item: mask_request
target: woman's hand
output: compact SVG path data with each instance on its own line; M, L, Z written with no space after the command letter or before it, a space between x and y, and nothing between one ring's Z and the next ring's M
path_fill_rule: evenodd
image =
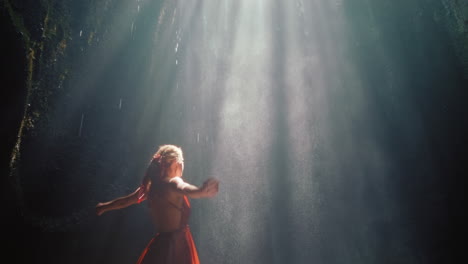
M213 197L218 193L219 187L219 181L213 178L210 178L204 182L201 188L202 193L205 194L202 196L209 198Z
M103 203L98 203L95 208L95 211L98 216L102 215L105 212L104 207L105 204Z

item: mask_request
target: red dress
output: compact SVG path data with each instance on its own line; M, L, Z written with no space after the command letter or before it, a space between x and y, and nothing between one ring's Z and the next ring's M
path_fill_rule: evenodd
M181 211L181 223L179 229L171 232L161 232L155 235L155 236L149 243L142 253L138 260L137 264L199 264L198 254L188 225L188 221L191 211L190 204L186 196L184 196L184 200L182 208L173 205ZM147 193L140 193L140 201L144 199ZM145 188L140 188L140 190L145 190Z

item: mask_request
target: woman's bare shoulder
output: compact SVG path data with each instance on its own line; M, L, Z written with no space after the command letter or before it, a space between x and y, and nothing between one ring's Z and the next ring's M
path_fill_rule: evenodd
M175 184L173 183L178 184L185 183L183 179L180 177L175 177L168 179L167 178L167 183L171 184Z
M174 191L176 192L182 187L186 184L181 177L174 177L172 178L165 178L158 181L158 186L160 190L170 191Z

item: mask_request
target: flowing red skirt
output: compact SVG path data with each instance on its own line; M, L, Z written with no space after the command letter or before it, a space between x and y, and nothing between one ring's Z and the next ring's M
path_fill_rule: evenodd
M138 264L199 264L198 255L189 227L187 226L179 230L172 232L159 233L150 241L148 245L142 253L137 263Z

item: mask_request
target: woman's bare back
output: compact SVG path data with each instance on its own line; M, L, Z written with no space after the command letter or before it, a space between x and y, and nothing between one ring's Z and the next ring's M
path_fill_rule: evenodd
M148 196L148 205L150 209L152 221L157 232L169 232L177 230L183 227L186 223L188 216L187 208L184 204L184 196L171 188L170 183L162 181L158 181L157 183L152 183L150 192Z

